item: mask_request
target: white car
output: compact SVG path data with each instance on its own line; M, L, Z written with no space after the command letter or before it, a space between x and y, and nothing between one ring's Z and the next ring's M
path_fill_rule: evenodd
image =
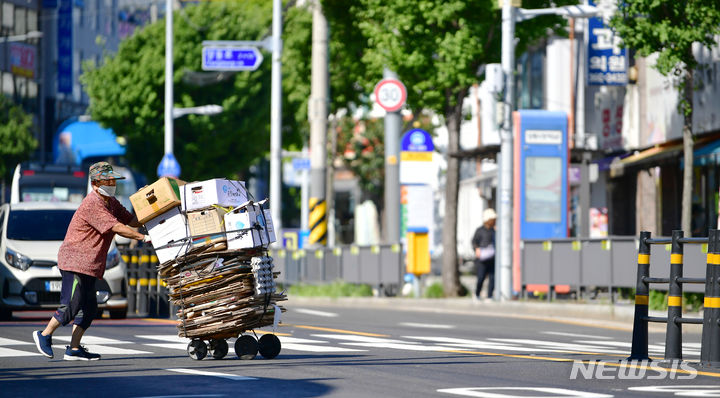
M60 202L23 202L14 204L3 204L0 208L0 318L10 319L13 311L22 310L55 309L60 305L61 276L57 264L58 251L61 245L72 217L80 203ZM111 318L116 319L125 318L127 313L126 267L117 248L113 242L108 253L104 278L96 283L99 316L103 310L108 310Z

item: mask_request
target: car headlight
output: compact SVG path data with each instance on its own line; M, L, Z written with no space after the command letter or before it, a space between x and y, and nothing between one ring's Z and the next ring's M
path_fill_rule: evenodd
M20 253L14 251L10 249L6 249L5 255L5 259L8 264L12 266L23 271L27 270L32 264L32 260L28 257Z
M116 247L113 247L108 253L106 260L106 269L109 269L114 267L118 265L120 260L120 254Z

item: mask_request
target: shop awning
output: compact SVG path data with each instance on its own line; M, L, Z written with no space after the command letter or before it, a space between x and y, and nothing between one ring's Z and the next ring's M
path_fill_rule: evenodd
M126 148L118 143L117 138L112 129L107 129L100 126L100 124L94 121L74 121L61 126L58 130L54 140L55 146L54 150L55 160L59 155L60 144L58 140L59 135L63 133L69 133L71 137L71 149L75 156L76 164L80 164L84 159L100 157L104 157L121 156L125 154Z
M668 162L680 160L683 149L683 145L682 138L666 142L637 152L623 159L618 159L612 162L610 166L610 177L620 177L629 171L649 168ZM696 148L694 154L703 149L704 146L718 139L718 134L709 134L695 138L694 148Z

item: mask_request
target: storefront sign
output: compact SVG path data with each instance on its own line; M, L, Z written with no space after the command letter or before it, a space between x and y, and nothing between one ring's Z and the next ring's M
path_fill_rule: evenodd
M34 78L35 74L36 56L37 52L35 46L19 43L10 43L10 62L11 70L13 74L30 78Z

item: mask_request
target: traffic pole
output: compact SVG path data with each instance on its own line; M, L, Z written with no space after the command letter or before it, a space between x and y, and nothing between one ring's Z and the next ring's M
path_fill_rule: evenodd
M651 235L647 230L640 233L638 255L638 267L636 284L635 307L632 340L630 360L636 360L640 361L649 359L648 352L648 323L647 318L648 314L649 294L649 285L645 280L649 275L650 253L650 246L647 242Z
M716 230L710 230L708 240L708 248L704 305L703 325L701 343L701 357L700 362L702 366L713 367L720 367L720 279L720 231Z
M682 325L680 321L682 317L682 283L677 282L678 278L683 278L683 245L678 240L684 236L683 230L673 230L672 235L671 257L668 299L668 309L665 350L665 360L682 360Z
M310 172L309 225L310 231L308 241L309 245L327 245L327 203L325 199L326 191L327 133L328 98L328 35L327 20L323 14L320 0L314 0L313 5L312 44L311 95L309 105L310 139L311 155L310 153L311 168Z
M145 249L141 249L138 268L138 291L137 314L142 317L148 317L148 271L149 255Z
M138 261L138 249L131 249L129 252L129 261L125 263L127 264L128 286L127 298L128 302L128 314L136 314L137 308L137 283Z

